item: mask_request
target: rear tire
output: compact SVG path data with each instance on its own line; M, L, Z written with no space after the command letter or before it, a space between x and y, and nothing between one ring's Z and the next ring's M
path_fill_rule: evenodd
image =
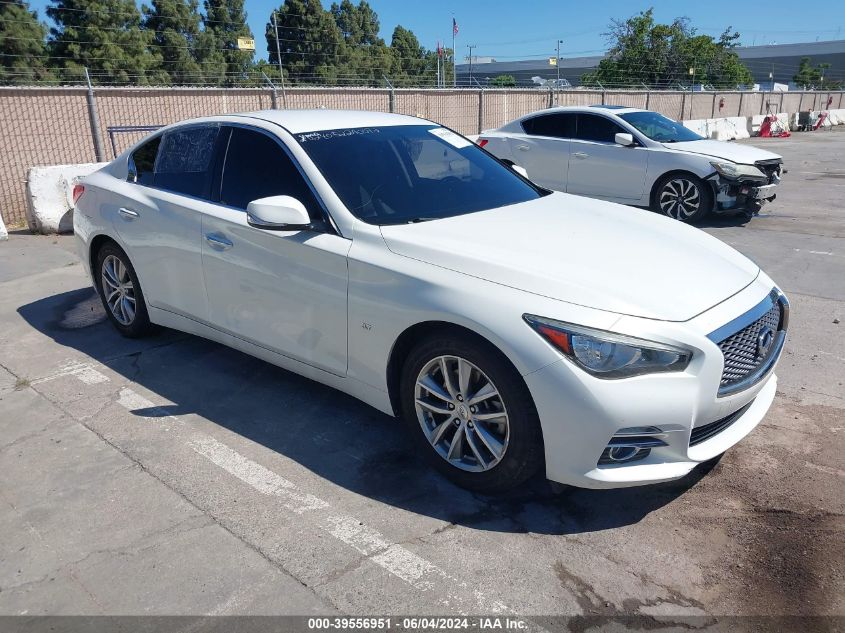
M124 337L137 338L151 334L155 328L150 322L142 290L136 273L126 253L114 243L107 243L97 252L95 277L97 290L107 315L114 326Z
M674 219L687 223L702 221L710 212L713 206L713 194L708 185L692 174L670 174L661 178L655 186L652 204L652 209Z
M500 352L485 342L446 332L427 337L411 350L404 364L400 382L401 415L417 446L435 468L459 486L484 493L502 492L525 482L543 465L542 436L538 416L531 395L521 377Z

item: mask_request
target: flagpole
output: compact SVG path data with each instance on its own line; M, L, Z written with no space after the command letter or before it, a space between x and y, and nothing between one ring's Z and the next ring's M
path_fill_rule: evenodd
M457 79L456 68L456 56L455 37L456 39L455 27L456 23L453 15L452 35L453 45L453 87L457 87L456 77Z

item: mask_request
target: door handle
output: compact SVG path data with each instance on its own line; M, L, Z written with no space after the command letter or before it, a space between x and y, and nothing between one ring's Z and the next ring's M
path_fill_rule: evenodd
M576 158L583 159L588 158L589 156L590 155L584 152L576 152L573 154Z
M222 236L214 233L210 233L205 236L206 241L214 248L221 250L227 250L233 246L233 242Z
M136 219L140 217L138 212L124 207L118 209L119 215L125 219L130 221Z
M517 148L518 150L523 151L527 151L531 148L527 145L519 145Z

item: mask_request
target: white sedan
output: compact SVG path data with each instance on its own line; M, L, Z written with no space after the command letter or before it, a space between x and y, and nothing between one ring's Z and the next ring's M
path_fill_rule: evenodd
M779 155L750 146L705 139L681 124L655 112L619 106L554 107L524 116L497 129L482 132L477 143L504 161L523 167L534 182L546 188L637 206L649 207L684 222L700 221L710 213L745 213L749 218L757 212L765 201L773 200L782 174L782 159Z
M461 136L429 121L387 113L320 111L271 111L197 119L161 129L82 181L75 189L74 225L82 258L114 326L127 337L147 335L157 324L212 339L351 394L387 414L401 418L434 465L461 485L488 492L518 485L541 468L551 480L584 487L628 486L675 479L734 445L760 422L775 397L774 368L783 346L788 319L787 301L770 278L749 260L710 235L648 212L541 189Z

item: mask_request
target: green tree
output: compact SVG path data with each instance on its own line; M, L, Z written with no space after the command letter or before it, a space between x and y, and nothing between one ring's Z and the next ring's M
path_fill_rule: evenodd
M584 75L581 82L588 85L600 83L607 86L648 86L652 88L666 88L692 82L711 85L717 88L731 88L752 82L752 74L742 63L734 50L738 43L739 34L726 29L717 40L709 36L699 35L686 18L677 18L670 24L659 24L655 22L652 8L624 21L614 20L607 35L610 46L608 53L595 70Z
M380 23L377 13L372 9L366 0L361 0L357 6L349 0L343 0L340 4L335 3L331 5L330 11L346 43L351 46L366 46L383 45L384 41L379 37Z
M804 89L835 90L840 90L842 83L838 81L831 80L825 77L826 72L830 67L830 63L821 63L814 67L811 62L811 57L802 57L800 63L798 71L793 77L793 82Z
M141 15L133 0L52 0L46 11L56 24L50 31L48 49L50 56L56 59L61 79L81 79L85 66L89 69L94 83L147 84L160 64L160 58L150 50L152 33L141 29Z
M269 59L271 63L278 65L280 56L286 74L293 83L337 83L342 76L347 54L344 50L343 37L331 13L324 9L319 0L286 0L276 12L276 22L278 29L279 51L277 49L272 17L267 23L265 32Z
M39 21L36 12L30 10L29 5L22 0L15 0L0 4L0 82L5 83L25 84L50 79L51 75L47 69L47 58L45 40L47 32L46 26Z
M516 86L516 82L515 77L511 75L503 74L495 77L490 81L490 85L500 87L511 87Z
M197 56L207 80L226 85L243 83L248 80L249 72L253 66L253 51L238 49L238 38L254 38L246 22L247 15L244 9L244 0L204 0L205 15L203 16L204 30L197 40Z
M380 25L378 15L365 0L361 0L357 6L349 0L342 0L341 4L333 3L330 10L343 39L343 44L340 50L340 57L337 63L339 73L346 83L352 82L373 85L382 85L384 76L391 72L391 51L379 35Z
M197 59L197 46L200 33L200 19L197 0L152 0L152 7L142 7L145 17L143 27L153 33L153 46L160 58L160 69L155 78L161 83L187 84L200 82L203 78Z
M429 58L437 59L422 47L417 37L412 31L397 24L393 32L390 47L392 58L390 77L393 85L398 86L421 85L432 80L431 70L433 67Z

